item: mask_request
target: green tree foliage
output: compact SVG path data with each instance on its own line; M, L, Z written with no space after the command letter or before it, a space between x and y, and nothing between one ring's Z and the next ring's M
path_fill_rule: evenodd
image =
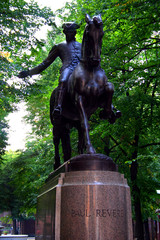
M12 214L12 218L19 219L23 217L31 216L35 213L36 209L36 200L38 193L39 189L46 179L53 168L53 153L51 150L52 141L48 141L44 142L44 140L39 142L35 141L27 145L27 150L23 152L9 152L3 160L0 171L1 175L0 186L0 194L1 204L0 211L7 210L11 210Z
M11 1L7 0L2 0L0 4L1 8L1 47L3 51L12 52L17 53L23 49L27 49L30 50L35 46L33 45L37 46L37 39L33 36L34 34L41 26L46 25L51 25L53 24L54 16L50 9L46 7L42 9L40 9L37 3L33 1L29 2L22 0L15 1L15 0Z
M31 58L33 54L38 54L38 52L44 44L43 40L39 40L34 37L34 34L41 26L54 24L54 15L50 9L46 8L40 9L37 3L33 1L28 3L23 0L14 1L6 0L2 0L0 3L0 26L1 24L0 33L0 70L1 68L0 77L0 106L1 110L0 125L0 133L1 137L0 146L0 154L3 154L6 144L6 140L7 136L5 129L7 127L6 122L4 119L8 113L14 110L13 103L16 103L27 91L27 87L28 83L17 81L19 82L15 82L13 78L22 67L21 65L23 61L24 67L28 67L31 62ZM25 86L25 93L24 91L24 85Z
M72 3L67 3L65 9L59 10L59 17L64 21L75 21L81 25L77 35L77 40L81 41L85 23L85 14L88 13L92 16L100 13L103 19L105 35L103 41L101 61L102 68L104 69L108 78L115 86L115 92L113 102L114 106L122 112L122 117L114 125L110 125L106 120L99 120L99 109L90 120L90 132L93 144L97 151L111 156L118 165L121 172L125 174L132 189L133 215L137 223L136 235L138 239L143 239L142 221L150 217L155 215L155 209L158 207L156 189L160 189L159 160L159 146L160 142L158 128L160 106L159 101L159 77L160 49L159 26L160 7L158 1L146 0L148 1L132 0L111 0L107 1L103 0L78 0ZM27 107L29 112L27 119L32 124L34 133L37 140L36 146L41 149L33 160L28 162L29 166L34 165L36 160L40 167L37 171L43 168L43 152L46 156L45 161L49 162L44 171L43 180L51 170L51 160L53 161L51 126L49 120L49 100L52 90L57 86L59 74L60 62L56 61L36 79L33 85L27 88L29 95L26 94ZM49 33L48 44L48 48L46 52L39 51L39 55L34 54L36 63L41 62L46 56L52 46L56 43L62 41L61 29L54 27L52 32ZM28 151L34 152L34 145L30 144L30 148L25 151L19 158L28 159ZM26 180L26 191L29 189L26 199L31 199L32 193L36 192L33 186L33 192L28 188L30 180ZM73 146L75 151L76 145L76 135L73 131L72 138ZM32 178L33 185L36 184L36 171L35 174L35 182ZM29 202L28 206L32 207L32 202ZM40 186L43 181L38 181ZM25 201L21 200L26 207ZM20 188L16 191L21 191Z

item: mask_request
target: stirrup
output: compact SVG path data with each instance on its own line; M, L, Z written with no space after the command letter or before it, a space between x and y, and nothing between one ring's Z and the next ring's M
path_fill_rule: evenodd
M53 111L52 115L54 116L52 117L56 117L61 116L62 112L62 110L61 106L57 106Z

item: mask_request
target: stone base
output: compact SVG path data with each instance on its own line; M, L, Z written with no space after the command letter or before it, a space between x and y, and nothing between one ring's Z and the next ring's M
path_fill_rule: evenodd
M61 168L66 171L59 173L60 169L56 171L58 173L52 173L42 190L38 198L38 204L36 224L36 240L54 240L129 240L133 240L132 228L131 209L130 190L125 179L124 179L123 175L117 172L116 168L113 169L109 163L110 171L106 170L97 170L95 166L90 170L81 170L81 164L71 159ZM84 160L80 160L85 164Z
M0 237L1 240L27 240L28 236L29 235L9 235L11 234L3 235L3 233Z

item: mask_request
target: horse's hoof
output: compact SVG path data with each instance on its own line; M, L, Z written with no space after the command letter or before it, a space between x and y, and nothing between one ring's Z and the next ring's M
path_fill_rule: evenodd
M91 146L87 148L87 154L95 154L96 153L95 149Z
M120 118L122 114L120 113L122 112L118 111L115 113L116 117L116 118Z

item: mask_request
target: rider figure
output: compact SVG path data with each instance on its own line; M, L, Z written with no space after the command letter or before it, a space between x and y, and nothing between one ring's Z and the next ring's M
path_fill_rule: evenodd
M66 36L66 42L63 42L52 47L51 51L49 53L47 58L40 64L36 67L32 69L25 71L20 72L18 76L19 78L23 78L41 73L44 70L59 56L61 60L63 65L60 71L59 85L58 88L57 105L54 110L53 114L57 116L61 115L63 98L65 91L66 87L66 83L74 69L77 65L81 58L81 44L76 41L75 37L76 33L76 29L80 28L79 27L76 23L72 22L68 22L63 24L63 32Z

